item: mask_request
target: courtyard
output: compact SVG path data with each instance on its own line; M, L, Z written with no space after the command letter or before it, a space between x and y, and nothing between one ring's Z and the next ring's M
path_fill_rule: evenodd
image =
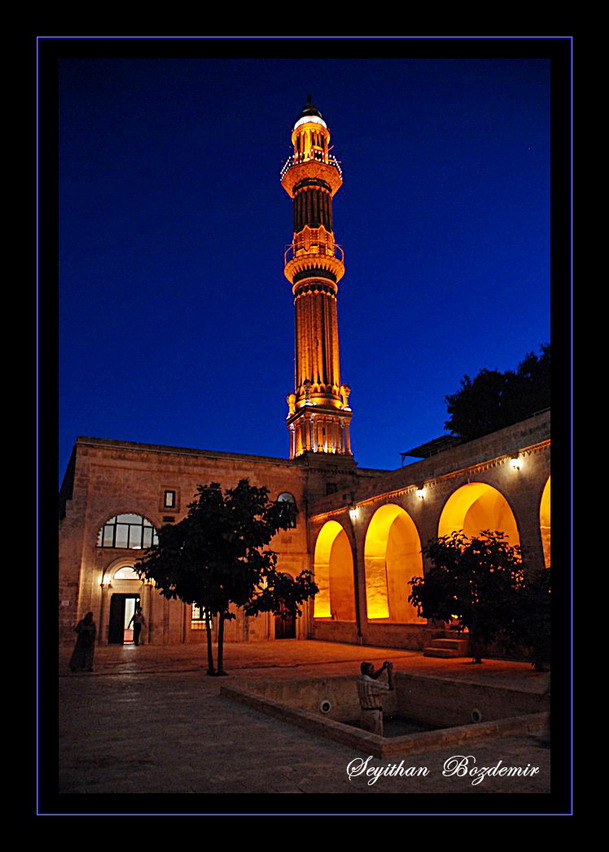
M174 813L179 800L179 813L266 813L270 810L319 813L319 795L340 794L335 798L324 798L321 812L377 812L381 801L385 812L414 813L427 794L440 794L437 807L442 808L446 796L456 795L469 812L473 804L462 800L469 794L488 808L488 794L498 794L505 810L505 794L536 799L542 812L541 800L550 792L550 754L547 737L536 735L505 736L482 742L406 756L401 767L425 767L415 778L401 773L375 774L357 770L368 757L343 744L333 742L234 702L221 693L221 686L245 688L261 679L292 680L353 675L354 687L360 661L367 658L377 666L385 659L393 659L396 671L473 682L546 695L549 689L549 673L535 673L527 663L486 661L480 666L468 665L464 658L441 660L410 651L311 641L286 640L271 642L226 645L225 653L226 678L207 678L204 645L98 647L93 673L71 673L68 668L69 648L60 657L59 698L59 807L71 811L146 813ZM446 765L457 754L470 755L469 766L486 767L502 762L502 766L537 767L536 773L522 777L487 776L474 785L471 773L446 773ZM289 803L277 794L310 794L310 800ZM372 758L364 767L384 768L400 762ZM416 794L420 799L405 799L404 794Z

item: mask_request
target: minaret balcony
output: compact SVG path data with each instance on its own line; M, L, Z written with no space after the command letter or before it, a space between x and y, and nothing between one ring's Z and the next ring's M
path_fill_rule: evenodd
M282 181L289 168L295 165L301 164L313 160L326 163L336 168L342 178L342 172L339 160L334 156L330 154L326 155L322 150L317 150L313 149L307 153L295 155L290 155L281 169L280 176Z
M321 241L317 242L310 241L307 245L302 241L298 243L293 243L287 246L284 253L284 266L286 266L295 259L311 257L319 258L320 256L337 259L344 267L344 251L340 245L332 242Z
M336 284L343 276L345 271L344 258L344 252L341 246L337 244L329 245L322 243L315 243L310 245L308 249L304 248L298 248L293 244L287 247L284 256L284 274L291 284L298 274L310 272L312 278L318 275L323 277L324 272L330 273L330 277Z
M313 178L324 180L330 187L333 196L342 184L342 173L339 162L333 155L324 155L322 151L312 152L307 154L297 155L290 155L280 172L281 184L292 198L294 188L302 179Z

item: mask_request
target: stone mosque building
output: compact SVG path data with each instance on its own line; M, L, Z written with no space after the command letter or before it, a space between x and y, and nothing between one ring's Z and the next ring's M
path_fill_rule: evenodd
M484 529L504 530L511 544L521 544L534 567L550 564L550 414L547 410L502 430L464 443L444 437L404 454L419 460L391 471L360 468L354 459L350 438L349 388L341 383L337 310L338 284L344 273L343 251L335 241L331 201L343 182L339 163L329 151L330 131L319 110L309 100L292 129L293 152L281 172L281 183L293 201L293 241L285 256L285 274L293 289L295 316L295 387L288 397L289 458L277 458L81 437L76 442L60 493L60 638L65 644L73 641L73 626L88 611L93 611L101 644L125 644L133 640L128 625L136 605L142 605L147 624L147 642L155 645L204 641L204 614L178 600L167 600L137 576L132 566L162 525L182 520L199 484L218 482L227 489L243 478L270 490L270 498L294 501L299 510L294 528L278 533L271 543L282 571L295 575L310 567L320 590L298 619L285 621L270 614L238 618L226 623L226 641L313 639L423 650L444 637L439 625L428 625L408 603L408 579L424 575L426 567L421 550L430 539L461 529L470 536Z

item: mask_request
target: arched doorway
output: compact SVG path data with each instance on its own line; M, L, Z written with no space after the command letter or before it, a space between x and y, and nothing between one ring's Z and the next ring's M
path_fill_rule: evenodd
M416 609L407 601L410 590L408 583L413 577L423 575L421 548L418 532L410 515L400 506L390 503L380 507L373 516L367 529L364 551L367 611L368 620L382 620L401 623L426 623L417 614Z
M449 497L442 511L438 527L438 536L448 535L455 531L462 530L465 535L471 538L477 536L484 530L500 531L504 533L510 545L519 545L520 539L515 517L507 500L497 489L486 483L476 482L463 485Z
M353 570L353 560L350 542L342 525L336 521L332 520L326 522L320 531L316 543L314 557L314 575L319 591L314 600L314 619L326 618L338 621L355 622L355 600Z
M105 584L110 594L108 620L108 644L134 645L134 629L133 618L137 609L141 604L141 593L142 584L139 576L131 565L123 565L117 568L110 569L106 576L107 583Z
M544 563L546 568L550 566L551 562L551 487L550 483L551 477L548 478L542 494L540 509L540 531L542 544Z

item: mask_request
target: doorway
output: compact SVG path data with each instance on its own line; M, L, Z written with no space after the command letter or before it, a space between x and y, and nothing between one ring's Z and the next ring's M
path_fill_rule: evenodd
M275 615L275 639L292 639L296 638L296 620L294 614L290 614L286 616L285 606L282 604L280 614Z
M108 633L108 644L133 645L133 625L128 626L134 614L137 607L140 606L140 596L135 594L124 594L116 593L112 595L110 606L109 624Z

